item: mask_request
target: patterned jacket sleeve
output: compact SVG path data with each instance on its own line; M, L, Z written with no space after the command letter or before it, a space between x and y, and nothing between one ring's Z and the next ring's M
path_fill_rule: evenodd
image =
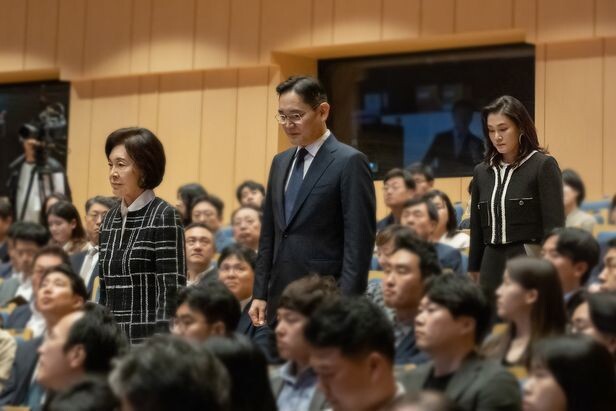
M156 218L155 240L156 290L156 315L157 329L162 332L168 331L168 322L174 313L178 290L186 284L184 236L184 230L179 215L175 209L166 203Z

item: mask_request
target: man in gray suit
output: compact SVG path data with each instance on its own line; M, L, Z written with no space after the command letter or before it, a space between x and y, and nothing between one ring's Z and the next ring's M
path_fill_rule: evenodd
M433 390L442 392L463 411L516 411L521 409L521 398L519 385L514 377L496 361L483 359L475 353L476 345L480 343L489 326L490 313L487 302L480 289L467 277L448 275L432 277L427 286L426 293L420 304L419 312L415 320L415 330L417 346L431 356L432 361L405 375L402 381L409 393L416 393L423 390Z

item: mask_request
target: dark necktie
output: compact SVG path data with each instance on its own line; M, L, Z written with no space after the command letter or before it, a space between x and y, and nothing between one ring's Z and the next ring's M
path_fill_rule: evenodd
M285 199L285 219L288 224L295 202L303 181L304 159L308 152L305 148L301 148L297 153L295 163L292 170L284 197Z

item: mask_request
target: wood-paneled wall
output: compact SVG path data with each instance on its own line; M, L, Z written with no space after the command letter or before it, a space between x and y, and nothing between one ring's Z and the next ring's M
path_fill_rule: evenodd
M596 198L616 192L616 140L610 133L616 125L613 113L616 109L616 0L102 0L0 0L0 81L43 70L58 71L60 78L74 82L71 92L69 174L78 204L94 193L108 192L103 144L106 134L118 127L138 124L154 129L164 141L168 157L167 176L158 194L173 202L178 184L198 180L226 200L228 211L236 205L233 194L235 185L246 177L264 181L272 155L287 145L273 117L276 107L275 83L290 73L315 71L314 60L292 56L295 49L338 47L405 39L428 39L436 36L523 29L529 42L537 44L536 91L536 122L543 140L562 166L578 169L588 184L588 197ZM468 179L442 179L436 185L450 192L452 199L465 200ZM286 50L287 54L272 58L272 51Z

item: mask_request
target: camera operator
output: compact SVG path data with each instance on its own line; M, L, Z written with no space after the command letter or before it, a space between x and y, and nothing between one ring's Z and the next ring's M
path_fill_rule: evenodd
M70 199L71 195L70 189L64 168L57 160L48 155L48 143L45 130L32 124L24 124L19 131L19 137L23 146L24 154L16 159L9 167L9 177L7 183L10 200L14 207L15 221L25 221L40 222L41 209L45 198L52 193L63 193Z

